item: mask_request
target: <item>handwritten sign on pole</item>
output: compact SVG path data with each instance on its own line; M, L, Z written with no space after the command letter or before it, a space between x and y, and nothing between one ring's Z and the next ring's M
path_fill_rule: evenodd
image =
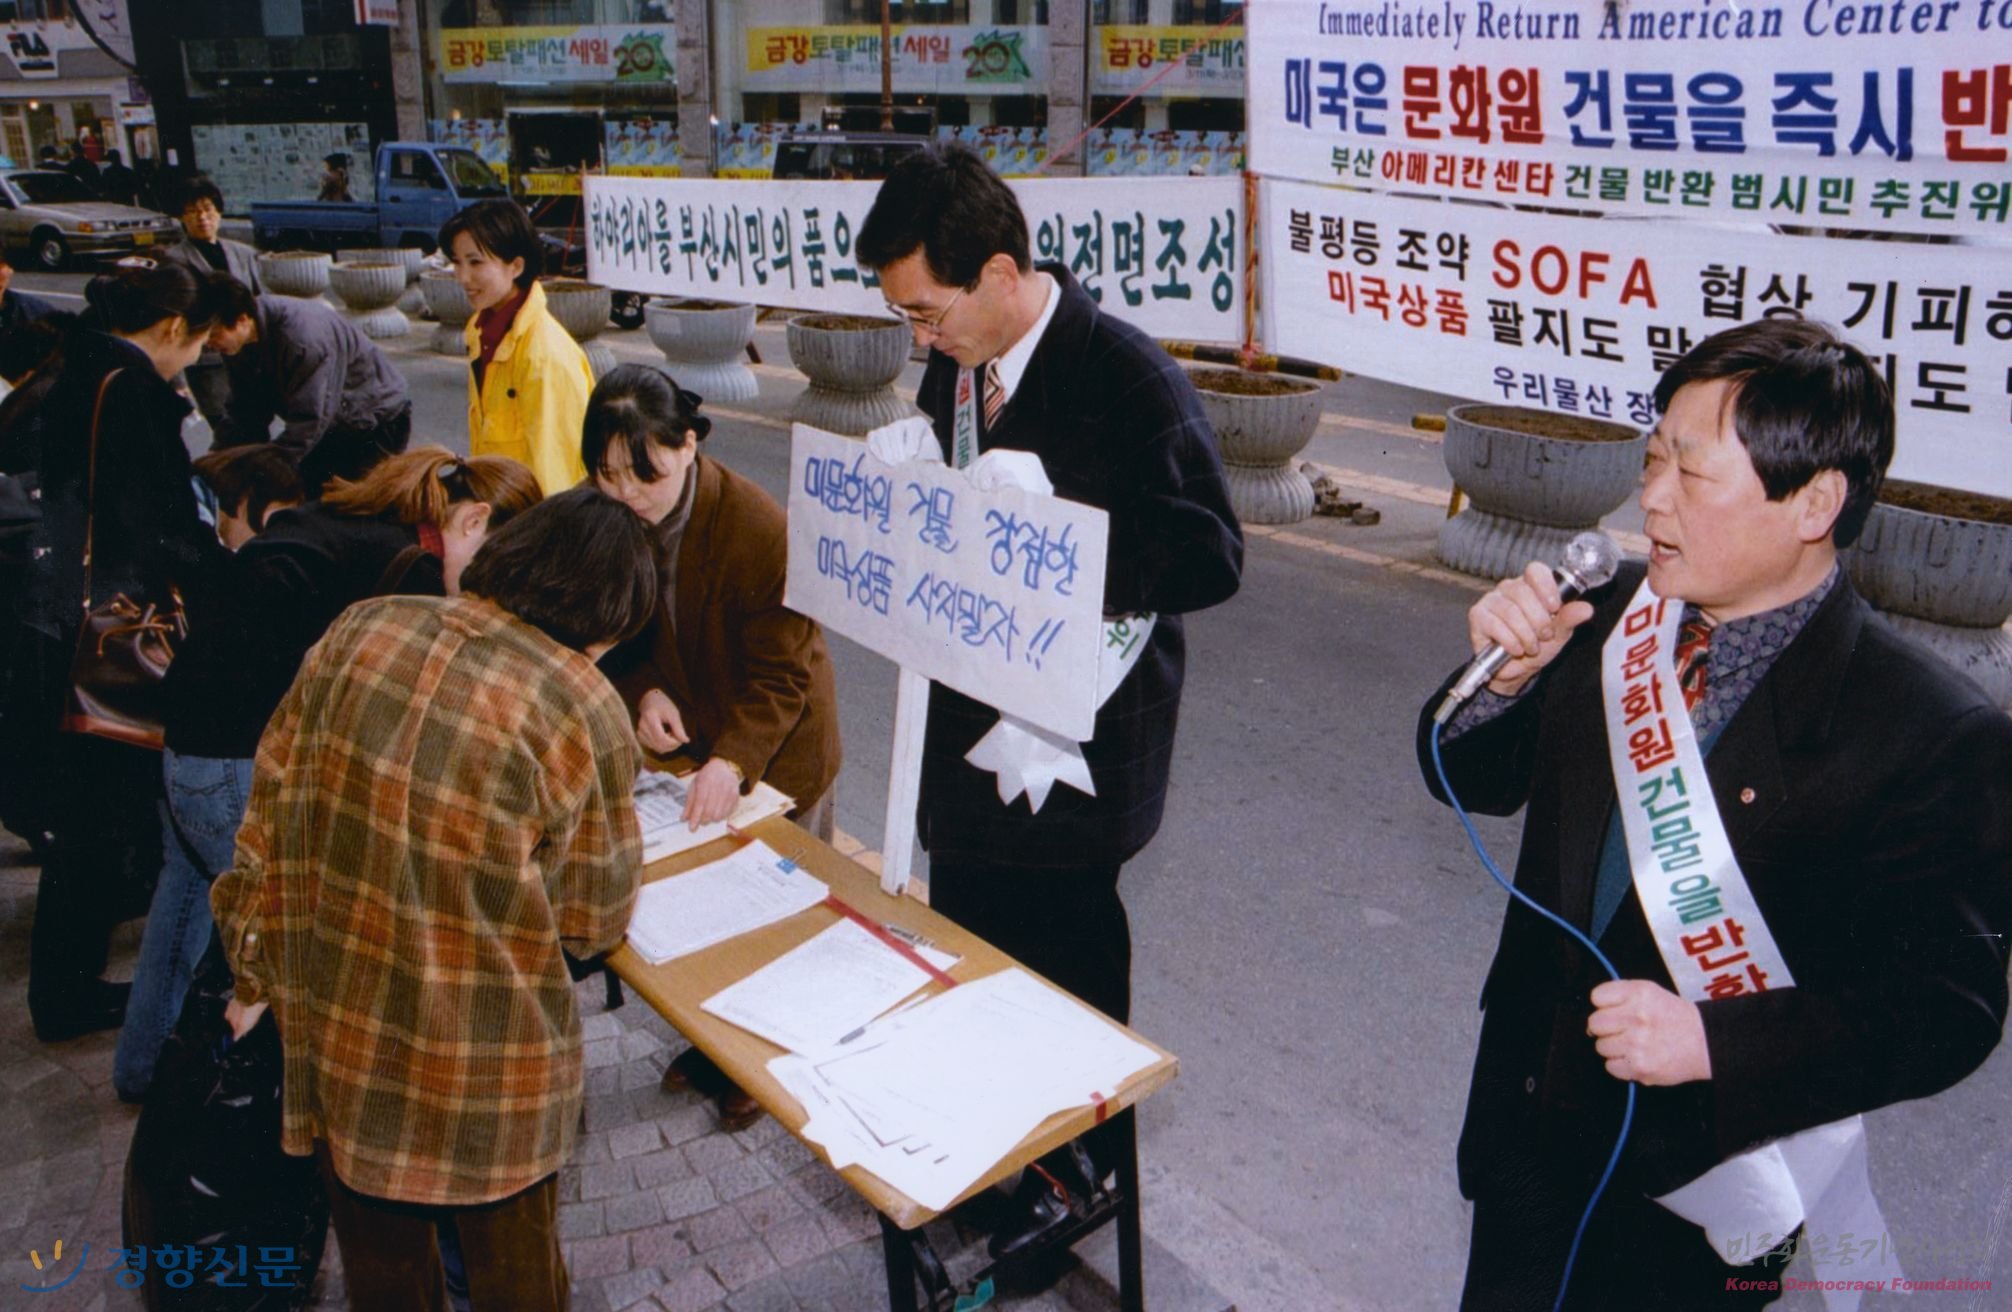
M1107 512L1055 497L1014 489L979 491L963 473L935 463L884 464L859 442L799 424L793 427L786 604L904 667L1042 728L1082 741L1093 735L1108 526Z

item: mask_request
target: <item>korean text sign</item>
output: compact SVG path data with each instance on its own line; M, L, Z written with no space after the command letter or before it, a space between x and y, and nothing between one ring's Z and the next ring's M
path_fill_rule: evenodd
M1980 260L1975 250L1917 243L1792 237L1699 224L1611 221L1397 198L1369 192L1266 180L1262 196L1267 344L1280 351L1336 364L1368 376L1449 393L1649 427L1657 375L1709 334L1766 315L1799 314L1831 324L1872 357L1893 389L1897 420L1896 476L2005 496L2012 490L2012 262Z
M878 191L879 183L753 180L660 180L589 176L586 182L589 277L616 288L653 294L750 301L758 304L856 314L886 313L876 275L859 264L852 246ZM1241 179L1205 178L1022 179L1009 181L1026 217L1034 261L1063 263L1101 307L1153 335L1230 343L1241 339L1244 256Z
M1016 488L981 493L962 472L937 463L883 464L861 442L798 424L793 429L788 517L789 555L785 602L791 608L919 674L1077 742L1091 738L1094 728L1108 527L1106 511Z
M1609 6L1573 0L1275 0L1249 9L1249 124L1252 168L1267 175L1572 209L1746 219L1797 226L2012 235L2012 9L2004 0L1760 0L1744 5L1694 0L1638 0Z

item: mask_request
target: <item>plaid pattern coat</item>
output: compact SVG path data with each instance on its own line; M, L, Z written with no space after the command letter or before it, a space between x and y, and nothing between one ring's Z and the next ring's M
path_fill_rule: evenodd
M218 878L211 899L242 1002L269 1000L284 1042L284 1149L304 1156L326 1138L340 1179L365 1195L424 1204L467 1205L506 1197L555 1172L570 1152L583 1098L582 1035L560 943L585 956L621 942L638 888L641 841L630 797L640 758L622 701L591 662L481 598L384 597L352 606L313 650L262 739L234 869Z

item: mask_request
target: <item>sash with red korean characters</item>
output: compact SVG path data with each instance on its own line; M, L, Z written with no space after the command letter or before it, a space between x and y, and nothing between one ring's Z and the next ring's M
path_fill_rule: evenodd
M1616 793L1638 902L1678 994L1695 1003L1793 987L1795 980L1747 883L1724 827L1674 665L1683 604L1657 597L1644 580L1602 650L1602 699ZM1855 1116L1779 1139L1733 1157L1656 1201L1705 1230L1715 1249L1730 1262L1750 1261L1806 1221L1812 1242L1820 1232L1878 1238L1888 1233L1870 1189L1862 1118ZM1826 1303L1837 1312L1857 1306L1855 1291L1826 1291ZM1889 1247L1884 1269L1868 1273L1873 1280L1901 1275Z

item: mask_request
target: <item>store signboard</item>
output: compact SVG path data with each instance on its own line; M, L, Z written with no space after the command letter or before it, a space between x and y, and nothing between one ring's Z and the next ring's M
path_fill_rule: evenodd
M1261 193L1264 337L1267 348L1343 367L1356 374L1445 393L1649 427L1656 419L1651 398L1659 373L1713 332L1766 316L1800 315L1830 324L1872 357L1892 388L1897 418L1896 476L2004 496L2012 493L2012 264L1999 253L1922 243L1797 237L1715 224L1610 220L1391 197L1371 191L1265 180Z
M1697 0L1643 0L1601 6L1561 0L1512 5L1483 0L1341 5L1312 0L1272 0L1248 10L1251 168L1268 176L1553 208L1841 229L2012 235L2012 7L1997 2L1700 4Z
M1045 26L895 25L890 28L893 91L903 93L987 94L1031 87L1046 88L1049 80L1048 30ZM746 60L742 83L744 91L878 92L881 84L881 29L876 25L750 27L745 32Z
M671 84L675 77L675 25L669 23L440 29L436 65L447 83L566 83Z
M1149 98L1205 96L1242 99L1245 93L1246 49L1244 30L1240 27L1105 25L1097 28L1092 48L1091 92L1102 95L1142 94Z
M622 290L881 316L887 313L877 276L858 263L853 244L880 187L877 182L659 180L587 176L586 182L589 277ZM1244 275L1242 182L1236 178L1124 178L1120 179L1029 179L1010 182L1026 216L1035 260L1063 263L1104 309L1156 336L1222 342L1241 340Z

